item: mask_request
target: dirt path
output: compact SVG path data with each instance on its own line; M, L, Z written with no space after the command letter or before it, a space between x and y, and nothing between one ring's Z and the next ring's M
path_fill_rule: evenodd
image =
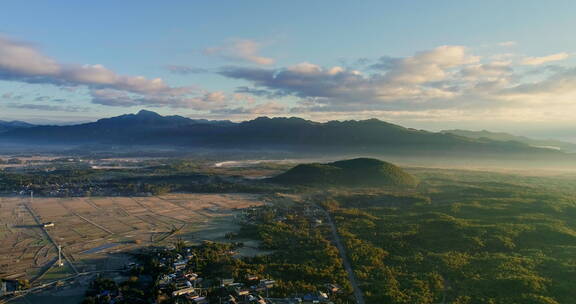
M58 245L50 235L47 230L47 229L43 227L43 224L36 213L28 203L23 203L23 205L27 211L28 211L42 231L47 240L49 240L52 244L56 250L57 253L58 251ZM66 262L70 265L71 269L77 274L79 272L75 266L71 261L67 255L62 250L62 256Z

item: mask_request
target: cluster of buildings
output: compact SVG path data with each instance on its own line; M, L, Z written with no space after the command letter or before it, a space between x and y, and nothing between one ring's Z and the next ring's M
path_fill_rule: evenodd
M193 257L188 248L185 255L178 253L169 265L171 272L160 276L158 280L158 287L161 292L174 298L184 298L193 303L198 304L208 304L209 302L206 296L207 291L204 287L204 279L189 269L188 263ZM161 266L168 266L169 259L164 256L161 260Z
M266 304L270 303L263 295L268 296L268 290L274 286L275 282L274 280L259 279L257 276L247 276L247 280L248 284L241 283L237 283L232 279L223 279L222 282L220 292L220 297L223 301L223 303L230 304Z
M175 254L173 250L163 250L156 253L161 267L167 267L169 271L159 277L157 283L160 293L164 295L164 300L169 300L178 303L208 304L212 303L225 304L260 304L303 303L322 303L327 304L332 303L328 297L339 292L340 288L333 284L326 284L325 288L321 291L290 298L269 298L270 290L276 285L276 281L249 274L245 275L241 282L237 282L232 278L203 278L197 273L193 271L192 262L196 257L187 249Z

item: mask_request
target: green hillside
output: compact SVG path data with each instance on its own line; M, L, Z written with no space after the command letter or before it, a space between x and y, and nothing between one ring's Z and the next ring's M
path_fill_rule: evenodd
M356 158L358 159L345 160L324 164L315 163L309 164L301 164L271 179L274 182L285 184L314 185L333 185L356 186L414 186L418 183L415 178L397 166L390 163L375 159L365 158Z

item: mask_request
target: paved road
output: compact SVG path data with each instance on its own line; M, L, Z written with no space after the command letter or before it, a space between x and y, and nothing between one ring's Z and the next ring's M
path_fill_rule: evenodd
M324 209L319 206L317 206L325 215L332 230L333 238L341 257L343 261L343 265L348 275L349 280L353 288L356 301L357 304L365 304L362 292L358 285L357 279L347 255L345 248L342 244L340 237L338 234L336 227L329 213Z

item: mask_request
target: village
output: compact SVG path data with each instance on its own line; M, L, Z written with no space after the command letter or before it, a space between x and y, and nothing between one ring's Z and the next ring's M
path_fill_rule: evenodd
M287 303L331 303L330 296L339 292L340 288L336 285L327 283L322 291L312 292L307 292L287 298L276 298L271 296L277 281L246 272L235 273L238 279L234 279L231 274L227 276L217 275L214 269L208 269L206 265L212 265L213 261L207 260L210 255L206 252L218 253L212 256L224 255L232 258L235 254L235 245L206 242L200 246L190 247L171 246L171 248L154 248L145 250L140 254L141 264L133 263L129 265L128 273L140 275L129 277L134 282L142 282L141 285L131 285L142 287L151 288L155 303L196 303L200 304L209 303L243 304L254 303L262 304ZM126 287L123 292L118 286L126 283L122 282L118 284L99 284L99 286L109 286L110 289L99 288L93 298L94 302L86 303L118 303L130 299L129 303L136 302L134 291Z

